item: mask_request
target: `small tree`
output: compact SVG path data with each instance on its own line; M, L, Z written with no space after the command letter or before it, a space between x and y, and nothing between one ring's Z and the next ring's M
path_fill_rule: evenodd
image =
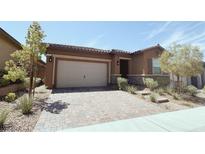
M9 80L13 82L16 82L17 80L24 81L26 77L28 74L27 72L29 71L30 63L30 52L25 50L18 50L11 54L11 56L12 60L9 60L5 62L5 69L7 72L8 73L3 76L4 79Z
M37 66L38 58L39 60L44 53L45 53L47 46L46 44L43 44L44 37L45 37L44 33L41 28L41 27L38 22L33 22L30 26L28 30L28 31L26 39L26 44L24 48L24 50L29 51L30 53L30 70L29 74L30 78L29 93L29 97L31 97L32 91L33 89L33 95L34 97L35 89L35 85L33 85L33 83L35 84L36 80L37 70Z
M26 45L21 46L24 49L16 51L12 54L11 53L12 60L7 61L5 69L8 73L4 75L4 79L10 80L14 83L17 79L23 81L27 75L28 76L30 77L29 93L29 97L30 99L33 91L33 97L35 92L35 87L37 71L37 65L38 61L45 52L47 47L47 45L42 43L45 36L43 31L42 31L40 26L37 22L33 22L29 27L26 39Z
M203 54L200 50L199 47L188 44L181 45L179 44L173 43L167 50L163 52L160 58L160 63L161 69L163 72L170 73L176 76L177 78L177 88L180 92L181 86L180 81L180 77L189 77L194 76L200 74L203 70L203 62L202 64L203 58Z

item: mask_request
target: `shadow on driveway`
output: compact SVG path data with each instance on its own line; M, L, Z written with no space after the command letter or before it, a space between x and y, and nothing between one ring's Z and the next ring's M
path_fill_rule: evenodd
M69 104L68 104L64 102L61 101L63 100L59 100L57 101L56 101L52 103L46 103L46 102L42 105L42 109L43 109L48 112L58 114L64 109L67 109Z

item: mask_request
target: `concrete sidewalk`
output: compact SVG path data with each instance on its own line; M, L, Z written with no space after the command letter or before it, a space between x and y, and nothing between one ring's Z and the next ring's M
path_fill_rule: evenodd
M73 128L61 130L61 131L76 132L129 132L193 132L201 132L205 131L205 107L198 107L198 108L183 110L172 112L163 113L149 116L145 116L143 117L117 121L100 124L87 126L83 127Z

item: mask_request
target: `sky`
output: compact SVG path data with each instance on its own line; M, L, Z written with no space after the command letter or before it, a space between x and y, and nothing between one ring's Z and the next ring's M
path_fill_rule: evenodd
M66 21L68 22L51 21L53 22L39 22L46 35L45 42L63 44L84 46L97 48L108 49L117 49L129 51L131 52L159 44L165 48L174 42L183 44L188 43L199 46L204 53L205 50L205 22L174 22L169 21L163 22L159 22L155 21L151 22L132 21L128 22L127 21L117 22L97 22L99 21L91 22L87 21L77 22ZM1 20L0 25L1 29L2 28L15 38L20 42L24 44L25 42L25 38L29 25L33 22L11 22L7 21L3 22Z

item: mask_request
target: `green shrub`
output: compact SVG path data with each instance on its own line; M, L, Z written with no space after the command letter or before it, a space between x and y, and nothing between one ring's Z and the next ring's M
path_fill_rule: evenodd
M124 78L120 77L118 77L117 80L117 82L119 90L123 90L126 91L128 84L128 80Z
M154 91L160 95L163 95L164 93L164 89L163 88L159 88Z
M137 87L133 85L129 85L126 87L126 91L132 94L135 94L136 90L137 92Z
M2 128L5 122L8 115L8 112L4 110L5 111L1 111L0 114L0 128Z
M152 78L145 78L144 80L144 84L151 90L153 90L158 87L158 82L153 80Z
M16 82L17 80L24 81L24 80L26 76L27 75L25 70L21 69L21 68L16 66L14 67L12 63L10 67L10 65L9 62L10 64L11 60L7 61L6 60L6 65L9 65L5 67L7 68L6 70L8 71L7 74L3 75L3 78L7 80L9 80L13 82Z
M31 97L30 99L28 95L24 95L20 100L19 107L21 110L23 114L27 114L31 113L31 112L33 105L33 100Z
M167 87L165 90L166 93L170 95L172 95L176 92L175 91L173 88Z
M0 78L0 87L2 87L6 86L10 84L10 81L3 78Z
M14 93L8 93L6 97L5 96L5 101L10 102L14 101L16 98L16 94Z
M156 94L152 93L150 96L150 101L155 102L157 101Z
M190 85L186 87L186 92L193 96L195 96L197 93L197 88L195 86L191 85Z
M181 98L179 94L177 93L173 93L172 95L175 100L179 100Z

